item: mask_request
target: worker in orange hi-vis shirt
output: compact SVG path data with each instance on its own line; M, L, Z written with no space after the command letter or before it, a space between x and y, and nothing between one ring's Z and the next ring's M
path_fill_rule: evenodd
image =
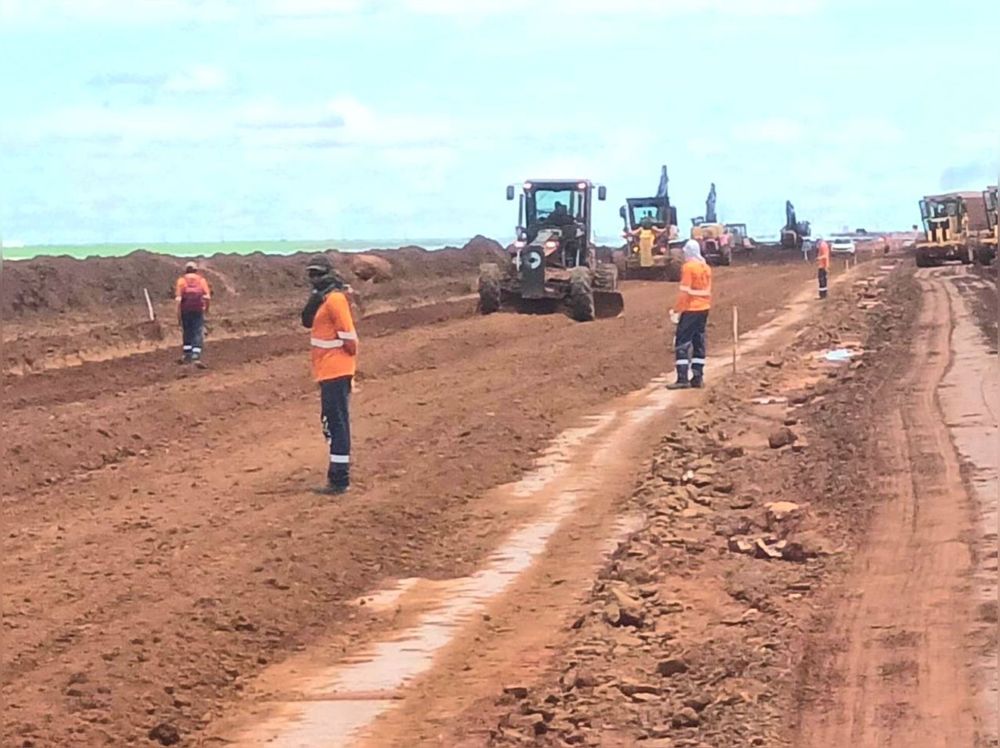
M358 338L343 280L335 273L329 259L324 255L319 255L308 264L307 272L312 288L311 296L302 312L302 325L311 330L310 342L313 379L319 384L321 399L321 420L324 434L329 444L329 462L326 485L315 490L322 495L338 495L347 491L350 484L350 467L351 457L349 403L358 350Z
M711 301L711 269L703 258L698 241L691 239L684 246L685 261L683 265L678 298L671 312L671 317L677 325L675 340L675 360L677 379L675 383L668 385L668 389L700 388L704 386L704 369L706 362L706 330ZM692 376L688 378L689 368Z
M819 299L826 299L828 292L828 278L830 266L830 248L828 243L822 238L817 239L817 259L818 277Z
M193 363L200 368L206 368L202 358L204 342L204 327L205 317L210 305L211 292L207 280L197 272L196 262L186 262L184 275L177 280L175 287L175 299L177 306L177 317L183 333L181 364Z

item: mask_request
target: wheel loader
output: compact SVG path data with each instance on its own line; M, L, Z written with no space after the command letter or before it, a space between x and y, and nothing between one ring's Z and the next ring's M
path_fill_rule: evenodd
M972 264L974 257L974 242L970 233L968 211L964 197L956 193L924 197L919 203L924 230L924 235L915 242L914 247L916 266L921 267L931 267L952 260L957 260L965 264Z
M992 186L983 192L983 201L987 226L986 231L981 233L979 244L976 250L976 259L979 264L986 266L992 265L997 256L998 240L1000 232L998 214L998 186Z
M598 201L606 200L606 188L586 180L528 180L522 185L519 197L519 217L515 242L508 248L509 260L502 266L495 263L481 265L479 280L479 309L482 314L494 313L506 307L517 311L549 313L564 307L575 321L590 321L596 318L619 316L624 309L624 300L619 288L618 270L614 264L599 262L593 241L592 220L593 195L596 190ZM508 185L506 198L511 202L516 196L515 185Z

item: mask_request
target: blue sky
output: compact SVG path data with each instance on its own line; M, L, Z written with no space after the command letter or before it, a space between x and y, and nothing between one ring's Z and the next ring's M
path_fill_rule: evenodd
M919 195L951 189L980 189L1000 171L1000 91L997 41L1000 1L954 0L936 10L908 0L205 0L0 0L0 234L29 243L137 242L269 238L373 238L460 237L482 233L509 240L517 213L503 198L504 185L531 177L587 177L608 185L609 199L596 217L599 234L615 235L620 201L655 190L661 163L670 165L671 192L683 222L702 212L709 182L716 182L722 219L747 222L755 234L774 234L782 223L786 198L820 229L906 227L915 222Z

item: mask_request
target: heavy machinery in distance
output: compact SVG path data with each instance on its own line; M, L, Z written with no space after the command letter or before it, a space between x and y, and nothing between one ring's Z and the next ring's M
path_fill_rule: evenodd
M627 198L626 205L620 207L619 214L623 221L626 244L614 257L621 278L665 279L669 281L679 281L683 262L683 253L678 245L677 212L669 197L667 167L663 165L657 195L649 197Z
M969 232L968 208L964 197L956 193L932 196L924 196L919 205L925 234L915 242L914 247L916 266L921 267L929 267L941 264L950 260L957 260L965 264L971 264L974 256L974 243Z
M715 184L712 182L706 202L706 211L704 216L700 216L692 219L691 238L699 243L703 257L709 265L731 265L732 259L732 237L726 225L719 222L716 210L717 193Z
M992 186L982 193L987 227L985 232L981 237L976 253L976 259L982 265L991 265L996 260L998 247L998 239L1000 239L1000 215L998 215L998 186Z
M586 180L528 180L520 189L517 239L509 249L509 260L504 268L494 262L481 265L479 280L479 308L481 313L489 314L511 305L518 311L551 312L562 306L568 307L569 315L577 321L589 321L599 317L618 316L624 309L624 299L619 289L618 270L614 264L599 262L593 241L592 220L593 194L596 189L598 201L606 200L606 188ZM515 200L515 185L509 185L506 194L508 200Z
M731 244L734 251L740 251L751 252L754 248L754 244L749 235L747 225L742 223L727 223L724 225L731 237Z
M794 206L790 201L786 201L786 222L780 233L780 246L785 249L792 249L801 250L806 239L811 236L811 226L809 221L798 221Z

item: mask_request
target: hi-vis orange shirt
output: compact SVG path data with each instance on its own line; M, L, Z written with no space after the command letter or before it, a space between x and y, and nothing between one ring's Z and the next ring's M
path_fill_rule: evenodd
M711 268L704 262L696 260L688 260L683 264L678 298L674 308L676 313L706 311L711 308Z
M352 376L356 373L357 343L358 339L348 299L343 292L335 291L329 293L317 312L312 325L310 338L312 370L314 381L320 382L347 376ZM349 353L345 348L345 341L353 341L354 353Z
M175 287L175 300L178 304L181 311L198 312L205 312L208 308L211 295L209 284L203 276L193 272L189 272L178 278Z
M818 245L817 250L817 265L819 269L829 270L830 266L830 249L829 245L825 240L821 240Z

